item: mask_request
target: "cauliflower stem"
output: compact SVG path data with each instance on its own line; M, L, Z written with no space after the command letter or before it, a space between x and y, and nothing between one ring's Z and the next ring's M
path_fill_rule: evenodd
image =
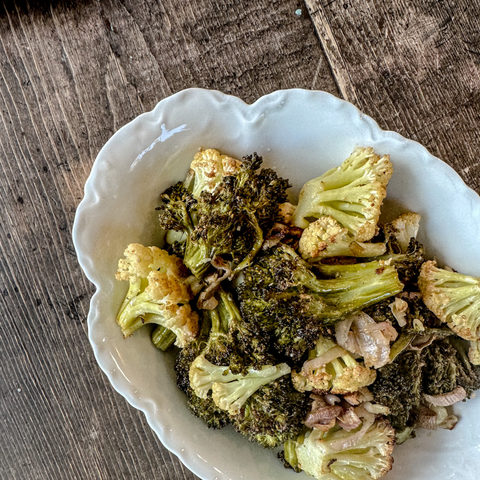
M375 154L372 148L365 148L357 147L352 153L341 165L306 183L301 190L297 207L293 216L294 225L301 228L306 228L312 218L318 218L324 216L331 216L343 227L347 229L354 240L361 242L370 240L375 234L380 213L380 208L386 195L386 187L393 172L392 166L388 155L381 157Z

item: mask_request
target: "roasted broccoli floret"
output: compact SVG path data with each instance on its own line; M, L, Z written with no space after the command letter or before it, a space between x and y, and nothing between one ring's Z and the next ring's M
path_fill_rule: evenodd
M212 398L211 385L207 385L206 391L197 385L197 390L191 387L190 374L193 362L206 362L219 368L219 371L226 371L233 375L247 375L253 370L261 370L266 365L272 365L276 361L267 351L268 344L260 331L256 332L245 328L238 308L231 294L221 287L215 295L217 306L212 310L203 310L200 334L196 339L179 352L176 363L177 385L188 394L188 405L194 414L204 419L210 427L219 428L230 422L230 417L228 411L217 406ZM227 378L222 375L221 381Z
M395 431L386 419L382 418L372 421L364 420L361 426L354 430L349 431L335 427L326 432L314 429L300 436L295 445L295 456L289 454L288 458L293 462L298 461L296 467L319 480L339 480L378 479L384 476L392 468L393 460L392 453L395 443ZM365 434L357 435L360 430Z
M179 351L176 358L175 367L178 388L184 392L187 396L187 406L194 415L200 418L206 423L209 428L219 429L231 423L230 417L226 411L216 406L212 399L210 394L205 398L201 398L196 395L190 385L189 372L192 363L206 348L210 332L211 325L208 317L204 317L201 321L199 334L196 338Z
M321 393L344 394L357 391L361 388L370 385L375 381L376 375L375 370L367 367L360 361L355 360L348 352L338 345L332 340L321 335L317 342L314 350L310 352L309 359L304 364L300 372L292 371L292 381L296 389L301 392L310 391L317 393Z
M290 373L291 369L287 364L271 365L267 365L258 370L249 367L247 375L230 373L228 366L217 366L207 361L203 355L199 355L194 361L190 369L190 384L197 396L201 398L206 398L210 390L212 391L212 397L216 405L222 409L227 411L232 415L238 414L242 406L251 395L261 387L266 384L273 381L282 376Z
M336 321L349 313L368 306L402 290L402 285L399 281L394 267L381 265L377 262L344 266L318 266L321 273L333 278L319 279L293 249L283 244L279 244L264 252L244 273L244 278L238 289L241 310L244 321L248 324L257 325L272 336L273 345L281 353L298 362L307 350L312 348L325 325Z
M466 275L437 267L435 261L427 261L422 266L419 278L419 287L425 304L438 318L444 322L461 337L470 341L480 341L480 278Z
M254 154L243 159L240 165L236 165L232 175L224 176L212 191L205 187L197 199L180 183L169 189L161 195L162 205L159 209L160 226L167 230L172 230L185 234L185 245L177 249L183 252L185 264L195 276L201 278L206 276L215 257L221 257L230 264L235 275L249 264L262 246L264 235L280 218L280 205L287 200L286 190L289 186L288 181L281 178L271 169L258 170L262 162L262 158Z
M393 168L388 155L381 157L375 154L372 148L363 148L359 147L354 149L351 155L341 165L306 183L301 190L297 207L294 213L293 224L304 229L308 226L310 219L325 216L332 216L342 227L347 228L350 235L358 242L364 242L369 240L375 235L381 207L386 193L386 187L393 172Z
M234 237L237 227L241 228L237 218L232 215L228 206L221 202L217 202L213 195L208 193L202 194L199 200L195 199L191 193L187 191L181 182L165 191L161 196L162 206L158 208L160 226L166 230L176 232L185 238L180 247L178 243L174 243L176 249L182 251L184 264L196 277L203 278L211 267L211 262L215 257L227 254L238 253L234 251Z
M208 339L203 354L207 360L218 366L223 366L236 363L238 352L238 347L233 336L230 333L234 322L241 320L240 313L233 300L230 295L221 288L215 297L219 299L217 306L211 310L202 310L203 318L207 320L211 326Z
M315 315L324 309L324 301L310 289L318 282L315 275L306 267L302 259L289 247L280 244L263 253L254 263L244 271L243 280L237 289L239 295L240 307L245 324L252 328L257 327L270 337L275 349L298 362L308 348L312 348L321 331L321 324Z
M457 337L449 337L448 340L444 340L443 343L449 343L455 350L456 356L455 360L456 380L456 385L464 388L468 398L474 397L474 391L480 389L480 366L469 360L468 343ZM455 368L447 366L446 370L450 368L453 370ZM434 344L428 348L433 348Z
M406 427L414 425L418 414L417 410L421 402L423 392L422 387L424 360L421 352L417 351L407 351L397 356L394 361L384 366L377 370L377 376L376 381L368 387L374 397L375 402L388 407L390 412L387 417L396 430L401 431Z
M426 330L435 329L436 334L441 327L445 335L453 334L424 304L419 293L401 294L401 298L394 297L385 299L363 310L377 322L389 321L398 328L398 326L402 327L401 332L416 333L414 324L416 319L420 322ZM403 321L401 325L398 324L399 311L396 308L396 303L403 304L402 312Z
M263 386L248 398L238 414L232 417L233 426L241 434L267 448L273 448L291 439L297 438L303 427L303 422L307 415L311 403L308 396L295 390L287 374Z
M356 241L349 233L347 228L343 228L332 216L323 216L308 225L302 234L299 244L299 252L304 260L311 262L318 262L325 258L338 256L361 257L375 257L384 254L386 250L385 244L381 243L364 243Z
M230 372L235 374L247 372L248 368L260 368L265 365L274 363L274 359L268 352L269 346L268 339L257 326L244 323L239 309L231 293L220 286L214 297L216 304L215 308L202 310L203 319L211 326L203 351L205 358L212 363L219 366L229 366Z
M422 354L425 365L423 375L423 392L429 395L441 395L450 392L456 388L457 384L457 378L459 374L459 368L456 349L452 346L448 340L444 340L435 342L422 350Z
M222 155L218 150L212 149L208 149L197 152L192 162L186 179L183 183L179 182L173 189L180 190L183 186L193 199L198 199L203 191L210 193L214 192L225 176L233 175L237 170L241 163L240 161L226 155ZM166 239L167 243L171 245L173 253L178 254L185 255L185 243L187 239L187 231L167 230ZM192 224L195 225L195 213L193 213ZM191 207L193 202L190 198L190 205L186 197L186 202ZM161 222L168 221L168 219L161 218ZM166 195L172 190L167 190ZM185 197L185 192L181 195Z
M192 162L184 184L188 191L191 192L194 198L198 199L203 191L213 193L225 176L230 176L236 174L242 162L227 155L221 154L217 149L206 149L196 153Z
M125 258L119 260L118 270L116 274L117 280L129 281L129 287L128 291L117 316L117 321L125 337L131 335L135 330L148 323L162 325L175 333L176 337L176 345L182 347L198 333L198 316L191 308L189 304L192 296L186 272L180 259L156 247L145 247L139 244L130 244L124 253Z

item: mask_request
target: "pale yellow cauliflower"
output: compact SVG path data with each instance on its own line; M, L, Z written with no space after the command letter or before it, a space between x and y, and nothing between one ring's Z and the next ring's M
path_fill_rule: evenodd
M424 303L440 320L446 323L459 336L472 342L470 357L472 363L480 364L480 356L477 342L480 340L480 278L466 275L437 267L435 261L427 261L422 266L418 282Z
M120 326L125 337L130 335L144 324L151 323L162 325L175 333L176 337L176 345L182 347L196 336L198 332L198 314L192 311L189 302L193 297L187 271L179 258L157 247L148 247L135 243L128 246L124 253L125 258L119 260L118 270L115 276L117 280L129 281L130 285L126 296L117 316L117 322Z
M306 183L301 190L297 207L293 216L293 224L298 227L306 228L312 219L330 215L343 227L346 228L353 239L359 242L364 242L369 240L375 235L380 214L380 208L386 195L386 187L393 172L393 168L388 155L380 156L375 154L372 147L363 148L358 146L352 153L341 165Z
M302 234L299 244L299 252L304 259L310 262L320 261L324 258L338 256L371 257L375 257L384 254L386 250L385 244L381 243L364 243L355 241L353 237L348 233L348 229L343 227L331 216L323 216L308 225Z
M194 159L190 166L190 171L185 182L186 186L192 193L195 198L199 197L202 191L213 192L222 180L224 176L230 176L236 174L242 162L230 156L222 154L217 149L202 150L195 154Z
M376 371L367 367L352 357L348 352L331 340L325 337L321 336L317 342L315 350L315 357L306 361L300 372L292 371L292 381L295 388L299 391L313 391L317 393L323 393L344 394L358 391L361 388L372 384L376 378Z

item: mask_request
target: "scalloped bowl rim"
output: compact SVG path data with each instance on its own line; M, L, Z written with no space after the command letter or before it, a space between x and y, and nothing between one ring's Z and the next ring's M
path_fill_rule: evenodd
M172 104L172 100L179 104L183 104L191 98L206 95L211 102L220 104L229 103L246 118L253 118L256 113L279 101L278 97L300 99L306 102L324 103L337 109L342 109L362 127L370 138L395 143L397 147L419 152L424 162L435 162L435 168L440 170L442 175L452 183L452 187L471 207L473 212L479 208L480 200L477 194L465 184L457 172L445 163L432 155L419 143L405 138L395 132L382 130L373 119L363 114L357 107L326 92L296 89L276 91L260 98L252 104L248 104L238 98L216 91L193 88L179 92L159 102L153 110L142 114L116 132L99 153L84 188L84 197L78 206L73 227L73 239L79 263L88 279L95 285L96 291L91 299L88 320L89 339L99 366L107 376L114 389L124 397L130 404L144 413L149 424L158 436L165 447L178 456L183 463L197 475L203 478L209 478L213 471L208 463L196 458L173 436L169 434L169 421L159 424L158 409L153 401L147 398L139 398L127 388L124 378L117 373L112 373L112 360L99 348L99 344L95 338L95 327L98 320L99 304L105 300L102 296L103 279L98 276L89 252L83 250L84 240L80 224L101 201L96 194L97 179L103 175L101 168L105 153L111 144L123 135L134 124L138 126L154 121L162 110Z

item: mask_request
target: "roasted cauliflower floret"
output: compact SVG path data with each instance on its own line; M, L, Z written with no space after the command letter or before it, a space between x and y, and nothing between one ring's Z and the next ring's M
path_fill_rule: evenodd
M364 243L356 241L348 232L348 228L344 228L331 216L323 216L308 225L302 234L299 244L299 251L304 260L311 262L320 261L324 258L338 256L371 257L375 257L384 254L386 250L386 246L382 243Z
M146 247L140 244L130 244L124 253L125 258L119 260L118 270L115 279L129 281L129 289L117 316L117 322L120 326L125 337L130 335L144 324L151 323L161 325L175 333L177 346L183 346L195 337L198 331L198 315L192 311L189 302L193 297L186 269L179 258L167 252L156 247Z
M150 247L146 247L137 243L133 243L128 246L124 253L125 258L119 260L118 265L118 269L115 275L117 280L129 280L132 276L138 278L146 278L151 271L162 269L160 270L167 272L176 277L182 277L185 271L182 261L178 257L169 255L166 251L154 246Z
M203 355L199 355L194 361L191 366L189 374L190 384L196 395L202 398L206 398L210 390L212 390L212 399L218 407L229 412L230 414L235 415L239 413L241 408L250 396L263 386L275 380L280 377L290 373L290 367L285 363L277 365L269 365L263 366L259 369L249 368L246 375L231 373L228 366L217 366L207 361Z
M285 202L279 205L281 219L283 223L288 225L292 223L293 215L295 211L296 206L292 204L289 202Z
M297 465L293 465L319 480L372 480L382 478L392 468L393 460L392 454L395 443L395 430L385 418L375 420L371 419L364 419L361 426L349 432L336 426L325 433L318 429L314 429L299 438L296 443L295 450Z
M380 208L386 195L386 187L393 172L393 168L388 155L380 157L374 153L373 148L369 147L365 148L357 147L347 159L341 165L306 183L301 190L298 204L293 217L294 225L301 228L306 228L312 218L330 215L346 229L356 242L364 242L369 240L375 235L380 212Z
M212 192L216 189L217 185L222 181L224 176L230 176L236 174L242 162L227 155L221 154L217 149L208 149L197 152L190 166L190 170L187 176L185 183L186 188L191 192L194 198L198 198L203 191Z
M394 220L388 225L391 233L395 238L397 243L401 249L401 253L407 252L411 239L417 237L420 224L421 217L418 213L408 212L403 214L402 214Z
M460 337L473 342L480 340L480 278L466 275L437 267L435 261L427 261L422 265L418 282L424 303L439 319L447 324Z
M335 394L344 394L357 391L361 388L370 385L375 381L376 375L376 371L367 367L352 357L348 352L331 340L325 337L321 336L317 342L316 347L310 354L310 359L305 362L300 372L292 372L292 381L296 389L300 391L313 391L317 393L324 393L329 392Z

